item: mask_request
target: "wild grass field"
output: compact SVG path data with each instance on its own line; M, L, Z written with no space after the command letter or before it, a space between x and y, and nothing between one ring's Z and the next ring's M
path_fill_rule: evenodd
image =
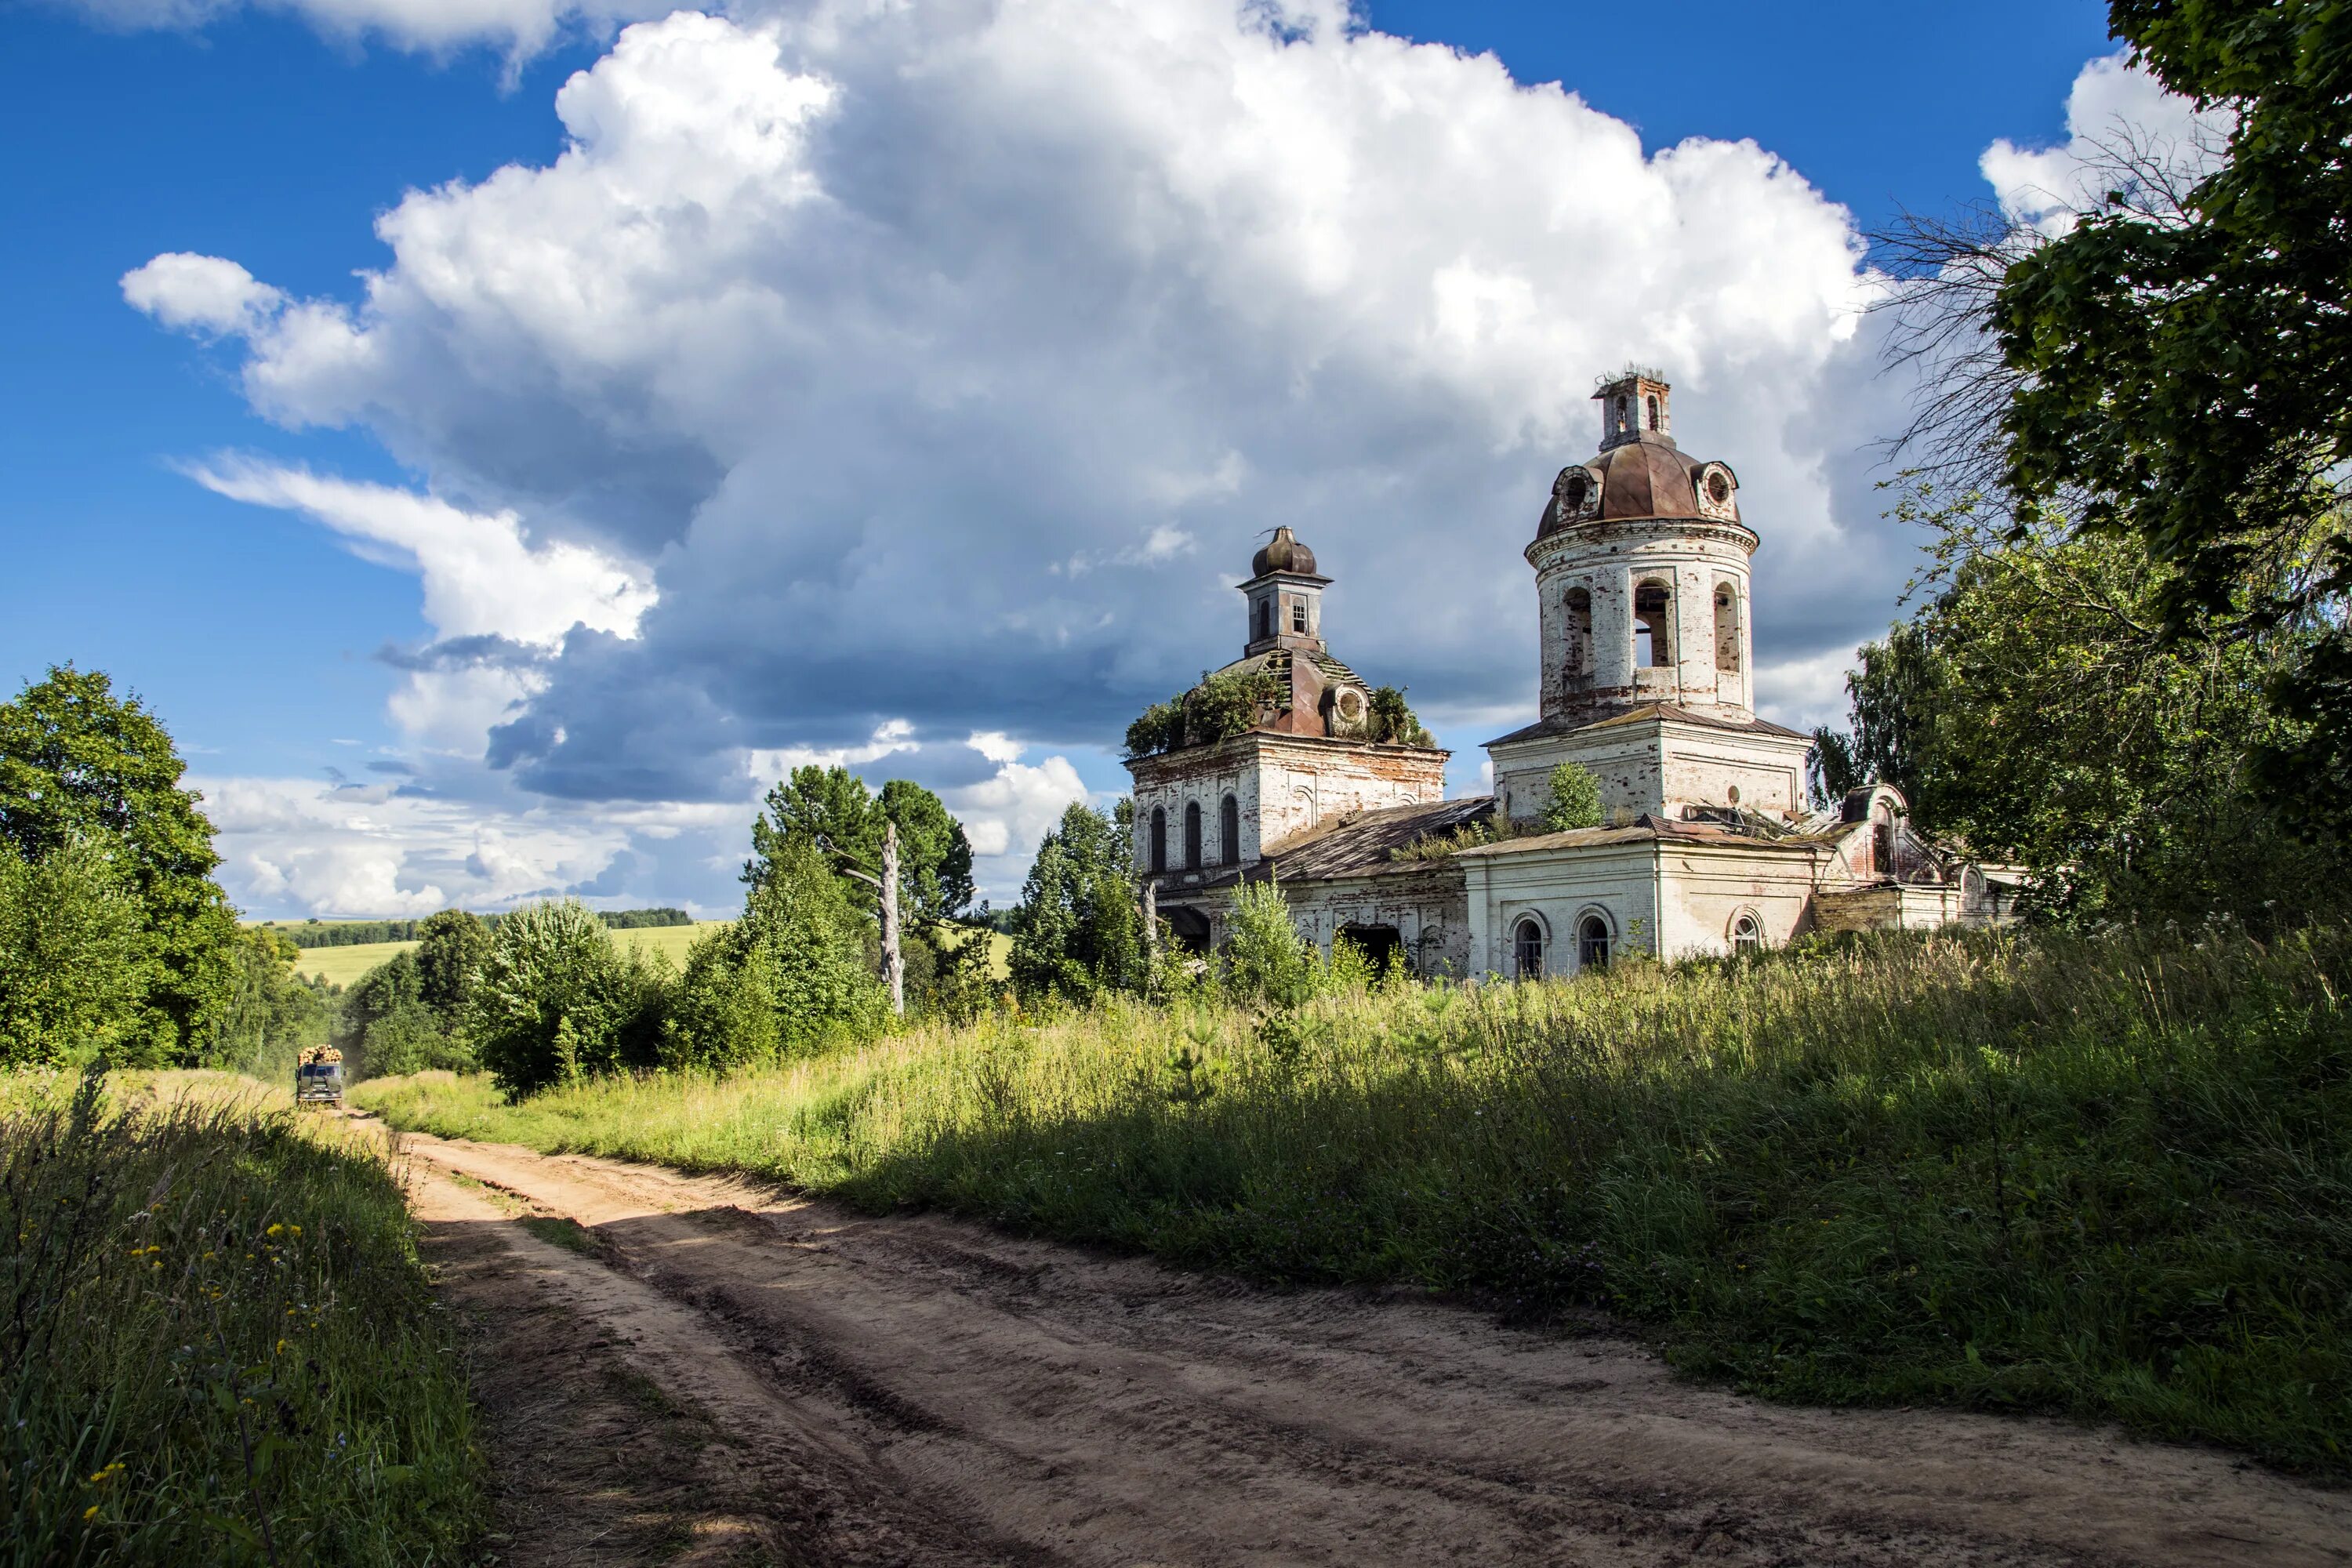
M507 1105L485 1079L436 1075L362 1084L355 1097L404 1128L767 1175L878 1208L920 1204L1270 1281L1391 1281L1467 1294L1533 1319L1593 1307L1650 1328L1675 1366L1780 1398L2048 1410L2231 1446L2306 1473L2352 1475L2352 933L2326 927L2262 941L2236 931L1885 936L1841 950L1665 968L1629 963L1603 975L1525 986L1358 989L1272 1014L1226 1005L1109 1006L1061 1019L919 1029L856 1052L725 1077L660 1075L584 1082Z
M319 977L337 985L347 986L400 952L413 951L419 945L415 941L304 949L294 962L294 972L306 977ZM681 968L693 941L715 927L731 923L725 921L700 921L690 925L619 929L611 933L615 943L625 949L657 953Z
M376 1147L294 1111L287 1097L217 1073L90 1078L22 1072L0 1080L0 1214L12 1242L0 1248L0 1363L7 1372L0 1444L0 1560L44 1566L136 1563L414 1564L456 1561L483 1519L483 1481L462 1362L417 1259L401 1191Z

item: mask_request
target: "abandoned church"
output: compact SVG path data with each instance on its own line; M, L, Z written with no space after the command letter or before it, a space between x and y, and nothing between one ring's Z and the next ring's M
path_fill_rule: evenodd
M1445 799L1446 760L1393 691L1370 689L1327 647L1317 557L1285 526L1255 555L1244 595L1250 631L1240 658L1129 729L1137 867L1178 941L1202 951L1220 942L1232 889L1242 881L1275 880L1301 928L1326 948L1344 934L1381 964L1401 961L1421 974L1538 976L1603 963L1625 943L1668 958L1777 945L1806 932L2000 919L2014 889L2014 872L1979 865L1914 831L1901 794L1883 784L1818 807L1805 798L1808 737L1755 715L1749 561L1760 539L1742 520L1731 468L1685 455L1673 438L1669 385L1654 373L1629 372L1601 386L1601 443L1594 457L1560 471L1526 556L1536 575L1540 718L1490 742L1494 795ZM1542 830L1555 767L1576 763L1599 783L1601 825L1558 833Z

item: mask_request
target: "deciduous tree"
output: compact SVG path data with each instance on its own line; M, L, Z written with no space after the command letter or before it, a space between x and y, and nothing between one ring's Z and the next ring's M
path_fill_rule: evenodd
M142 1005L142 1026L115 1047L129 1059L150 1063L195 1059L209 1040L231 989L236 916L211 875L219 861L197 793L180 787L184 767L166 730L136 698L117 697L108 675L59 666L0 708L0 834L27 862L38 862L77 839L105 842L139 902L153 963Z

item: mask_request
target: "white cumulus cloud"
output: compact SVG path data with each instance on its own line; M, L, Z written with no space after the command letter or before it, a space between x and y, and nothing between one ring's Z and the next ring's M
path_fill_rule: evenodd
M2098 207L2120 183L2116 156L2118 151L2190 178L2205 167L2235 121L2225 108L2200 111L2192 101L2169 92L2151 74L2131 64L2126 52L2087 62L2069 90L2066 141L2045 148L2024 147L2001 138L1988 146L1979 164L2004 214L2057 236L2073 227L2076 215Z

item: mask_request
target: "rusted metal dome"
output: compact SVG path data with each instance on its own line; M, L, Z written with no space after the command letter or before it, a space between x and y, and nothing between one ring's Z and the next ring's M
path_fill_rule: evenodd
M1736 480L1722 464L1685 455L1669 440L1645 435L1612 447L1563 471L1541 517L1538 538L1576 525L1622 521L1714 518L1737 521ZM1702 503L1702 487L1710 487L1706 503Z
M1253 559L1254 576L1262 577L1273 573L1285 573L1312 576L1317 574L1317 562L1312 551L1297 541L1288 525L1276 526L1272 539L1256 552Z

